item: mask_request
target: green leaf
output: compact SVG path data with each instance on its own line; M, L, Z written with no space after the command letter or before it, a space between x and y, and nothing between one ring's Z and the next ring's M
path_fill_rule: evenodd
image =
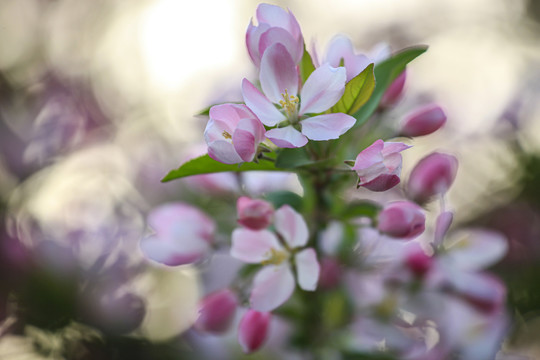
M286 148L281 150L277 156L275 166L279 168L287 169L291 169L311 164L315 162L315 161L311 159L304 146L301 148Z
M369 64L362 72L352 79L346 84L344 93L340 100L332 107L332 112L336 113L341 112L339 113L353 114L357 112L369 99L375 88L374 64Z
M365 123L377 108L384 93L391 84L393 80L398 77L405 68L407 64L422 54L427 50L427 46L418 46L404 49L396 54L375 66L374 72L376 83L375 88L371 97L353 116L357 119L355 126L356 127L360 126Z
M310 55L307 51L304 44L304 49L303 56L299 64L300 72L302 83L305 83L306 80L315 69L312 59Z
M282 169L278 169L274 164L274 163L268 160L260 160L258 164L253 162L238 164L225 164L217 161L209 157L209 155L204 155L187 162L182 165L177 169L171 171L160 181L167 182L176 179L194 175L213 173L224 172L262 171L285 171Z
M338 215L343 219L349 219L359 217L365 217L374 218L378 214L380 210L380 206L374 202L364 201L355 201L347 204L345 208L341 210L341 214Z
M299 212L302 212L303 208L303 198L299 195L293 192L289 191L275 191L277 192L272 192L266 195L266 200L272 203L275 208L277 209L286 204L290 206Z

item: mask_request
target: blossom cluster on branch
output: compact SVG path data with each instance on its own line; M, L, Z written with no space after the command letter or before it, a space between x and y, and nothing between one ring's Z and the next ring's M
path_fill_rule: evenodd
M349 38L340 34L331 41L324 56L319 57L315 48L307 52L301 30L292 12L274 5L261 4L247 30L246 43L250 58L258 71L258 79L242 79L241 88L243 103L216 104L208 110L209 119L204 134L209 154L193 159L167 175L165 181L196 175L202 185L216 189L228 175L237 182L237 227L227 234L202 210L184 203L167 204L152 210L147 221L153 232L141 241L141 249L148 259L169 266L192 264L199 266L212 262L215 252L239 261L239 270L225 287L207 294L200 302L199 316L192 327L199 333L226 334L236 321L238 343L247 354L262 348L277 320L284 322L290 336L284 341L282 352L366 356L382 352L398 359L444 359L458 356L462 359L491 359L497 351L507 326L504 284L484 270L502 258L507 250L506 240L497 234L477 229L458 231L452 228L453 213L444 199L456 176L459 160L451 154L433 152L417 162L406 182L402 180L402 152L408 150L411 137L430 135L446 123L446 115L438 104L425 104L402 117L399 124L381 126L386 114L401 99L406 79L406 64L427 50L420 45L392 53L386 45L367 55L356 50ZM303 196L282 190L279 197L267 192L260 197L249 195L239 173L262 170L268 179L284 171L297 174L303 189ZM393 201L363 199L366 193L392 192Z

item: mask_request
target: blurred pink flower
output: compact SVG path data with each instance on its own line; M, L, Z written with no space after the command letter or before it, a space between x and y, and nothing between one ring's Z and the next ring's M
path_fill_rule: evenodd
M273 205L266 201L258 199L253 199L243 196L238 199L237 203L238 223L252 230L260 230L266 228L272 223L274 212Z
M402 96L406 80L406 70L404 70L390 85L385 92L382 97L380 102L380 106L386 107L391 106L398 102L398 101Z
M441 153L435 152L420 160L413 169L410 175L408 183L408 193L415 201L421 203L427 201L433 196L439 194L444 194L451 186L455 178L458 166L458 161L454 156Z
M246 43L249 54L254 64L259 67L261 63L261 59L267 48L274 44L278 43L284 46L286 50L291 56L295 64L300 62L303 54L304 42L300 27L296 19L292 13L278 6L267 4L260 4L256 10L256 14L258 25L253 25L253 21L250 22L246 32Z
M224 104L213 106L210 110L210 119L206 127L204 134L206 142L208 146L208 155L214 159L223 163L230 164L252 161L257 151L258 145L264 140L265 128L253 113L244 104Z
M224 289L211 293L202 299L199 305L199 316L194 325L197 330L205 332L218 334L227 331L233 320L238 304L237 296L230 289Z
M414 203L407 201L396 201L386 205L378 215L378 230L392 237L399 238L404 238L411 239L421 234L425 228L425 215L421 207Z
M323 140L336 139L352 127L356 121L354 117L341 113L325 114L304 118L307 113L320 113L330 108L340 99L344 92L346 75L344 67L334 68L327 64L316 69L306 81L298 96L299 78L295 63L290 55L282 44L276 43L267 49L261 61L260 82L264 95L248 80L244 79L242 85L242 91L245 103L258 117L265 126L272 127L277 127L266 132L266 137L279 147L291 148L304 146L309 140Z
M358 187L362 186L372 191L385 191L397 185L400 181L400 176L402 165L402 157L400 152L411 147L399 142L385 142L379 139L371 145L358 154L352 169L356 171L359 177Z
M402 125L401 134L404 136L413 137L427 135L436 131L446 123L446 115L440 106L436 104L429 104L417 109L413 112L405 116Z
M141 240L140 247L144 255L151 260L170 266L175 266L194 263L204 257L207 253L213 240L215 228L214 222L201 211L193 206L181 203L170 203L158 207L151 211L148 217L148 224L156 233L146 237Z
M266 265L255 275L250 300L252 308L259 311L271 311L286 302L295 290L295 280L290 264L290 258L294 257L298 284L303 290L314 291L317 285L320 268L314 248L303 248L307 243L309 237L307 226L302 216L295 211L288 205L284 205L275 212L275 228L280 237L268 230L253 230L242 228L235 229L232 235L231 256L248 263L259 263Z
M238 341L245 353L252 353L260 348L266 340L269 328L271 318L271 314L266 312L260 312L250 309L249 309L241 319L238 330Z

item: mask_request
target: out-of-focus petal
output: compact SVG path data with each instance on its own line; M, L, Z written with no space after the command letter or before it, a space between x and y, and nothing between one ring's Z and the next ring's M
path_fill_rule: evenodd
M251 353L259 349L264 343L266 339L271 318L271 314L266 312L260 312L249 309L241 319L238 330L238 341L245 353Z
M385 156L389 155L393 153L398 153L407 149L411 148L411 146L405 144L400 142L384 142L384 146L381 152L382 152L383 156Z
M185 239L186 243L179 244L169 241L160 239L155 236L150 236L142 239L140 243L140 248L146 258L168 266L176 266L194 263L200 260L205 255L209 248L208 244L202 241L191 241L191 237Z
M313 113L319 113L328 109L338 101L344 93L346 77L346 72L345 68L341 67L336 68L332 67L328 64L323 64L312 73L306 81L301 91L301 99L300 114Z
M244 100L247 106L255 113L262 123L268 126L275 126L280 122L286 120L285 115L280 112L248 79L244 79L242 83L242 92Z
M471 229L457 234L454 241L450 240L445 257L456 267L465 270L480 270L494 264L504 257L508 249L508 244L506 238L500 234L492 231L475 229Z
M306 245L309 235L307 226L305 221L301 215L288 205L284 205L275 212L275 226L276 230L283 238L290 248L297 248Z
M299 78L295 63L284 45L280 43L276 43L267 48L262 57L259 77L262 90L269 100L276 104L283 100L283 95L287 89L288 95L297 95L298 91L298 84Z
M304 290L310 291L314 291L316 289L320 273L320 266L318 262L315 250L312 248L308 248L297 253L295 257L298 281L299 286Z
M301 121L302 130L302 134L306 135L309 139L316 140L325 140L336 139L350 129L355 124L356 120L354 117L341 113L335 113L331 114L327 114L315 116Z
M248 263L259 263L270 258L272 249L279 250L283 249L275 235L271 232L267 230L261 230L257 231L243 228L238 228L233 231L232 236L231 256Z
M381 192L389 190L395 186L400 183L400 177L394 174L382 174L367 182L360 184L362 186L372 191L377 192Z
M157 234L160 238L169 239L185 238L186 236L199 237L204 241L210 243L215 229L215 223L201 211L193 206L181 203L168 203L157 207L148 214L148 224Z
M449 211L445 211L447 212L443 212L437 217L436 222L434 234L434 244L437 248L442 244L448 230L452 223L453 219L453 213Z
M384 147L384 141L380 139L377 140L371 145L359 153L355 161L355 163L352 169L356 171L364 171L375 165L379 164L382 165L383 160L382 151ZM361 176L366 176L366 175L358 173Z
M307 144L308 140L306 136L291 126L287 126L285 127L272 129L266 132L266 137L272 141L275 145L281 148L294 148L301 147Z
M295 285L295 281L291 270L288 264L283 264L278 266L266 266L257 273L253 281L253 288L250 299L251 307L258 311L272 311L287 301L293 293Z

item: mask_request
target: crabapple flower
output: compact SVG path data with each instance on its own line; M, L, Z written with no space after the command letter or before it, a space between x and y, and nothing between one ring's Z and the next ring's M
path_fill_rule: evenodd
M276 5L264 4L260 4L256 10L256 14L258 25L253 25L253 21L250 22L246 32L246 43L249 54L254 64L259 67L261 63L261 59L265 51L273 44L278 43L282 44L290 55L296 64L300 61L303 55L304 42L300 27L296 19L292 13Z
M223 104L214 106L210 110L210 119L206 127L204 134L205 139L208 146L208 155L212 158L220 162L227 164L232 164L252 161L257 151L258 146L264 139L265 130L264 127L254 114L244 104Z
M421 234L425 228L425 216L420 206L408 201L398 201L387 204L378 215L378 230L392 237L399 238L412 238Z
M421 136L431 134L440 128L445 124L447 117L441 107L435 104L431 104L422 107L407 115L402 123L401 135L410 137Z
M262 57L259 77L263 93L256 88L249 80L244 79L242 85L242 91L245 103L261 121L265 125L269 127L276 127L266 132L266 137L279 147L286 148L303 147L309 139L318 141L336 139L352 127L356 121L355 117L342 113L324 114L310 117L306 114L323 112L335 105L344 93L346 76L345 68L341 67L335 68L327 64L323 65L315 70L306 81L299 94L299 76L293 59L282 44L276 43L269 47Z
M402 165L402 157L400 152L411 147L399 142L385 142L379 139L371 145L358 154L352 169L356 171L359 177L357 188L362 186L372 191L385 191L397 185L400 181L400 176Z
M235 294L230 289L224 289L212 293L203 298L199 305L199 315L194 325L195 328L200 331L219 334L225 332L229 327L234 317L238 304L238 300Z
M278 235L266 229L257 231L244 228L238 228L233 231L232 238L231 256L248 263L259 263L265 265L254 277L253 286L250 298L251 308L260 311L271 311L284 303L293 293L295 286L295 281L290 262L293 258L296 266L297 280L298 284L303 290L312 291L316 289L320 271L320 267L314 248L305 248L309 236L307 226L302 216L288 205L284 205L276 211L274 225Z
M352 42L349 38L343 35L336 35L329 43L324 63L327 63L334 67L344 66L346 70L346 75L347 82L362 72L372 61L366 56L362 54L355 54Z
M408 188L409 195L417 202L421 203L426 201L433 196L439 194L444 194L452 184L456 175L458 164L457 159L451 155L435 152L420 160L413 169L409 177Z
M263 200L257 199L253 199L243 196L238 199L237 203L238 223L252 230L260 230L266 228L271 224L274 213L274 209L271 204Z
M194 207L186 204L178 203L170 203L158 207L151 211L148 217L148 224L155 232L155 234L143 238L140 243L140 247L144 255L151 260L170 266L175 266L194 263L204 257L209 250L213 239L215 228L214 222L201 211Z
M244 352L248 354L258 350L264 343L267 337L269 327L271 318L271 314L267 312L260 312L250 309L249 309L241 319L238 330L238 340Z

